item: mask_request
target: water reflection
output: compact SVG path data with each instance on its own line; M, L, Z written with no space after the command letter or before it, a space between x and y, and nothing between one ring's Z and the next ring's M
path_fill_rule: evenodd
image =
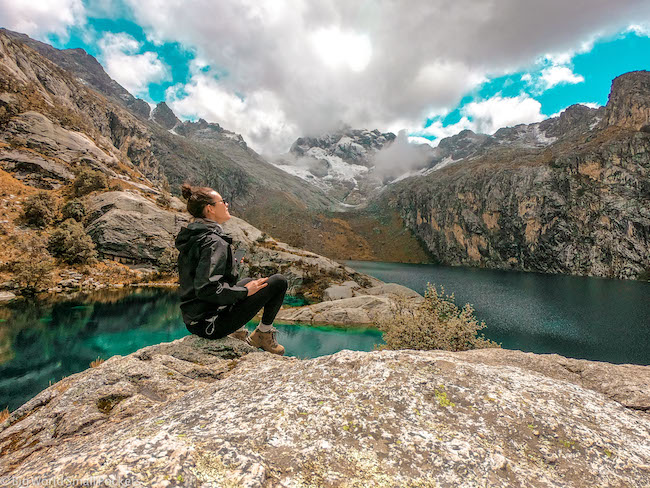
M500 343L506 348L542 353L555 353L570 357L621 363L650 364L650 283L645 282L456 267L392 263L349 261L347 265L385 281L403 284L423 293L428 282L443 285L449 293L454 292L457 304L472 303L478 317L486 322L487 328L483 330L485 336Z
M0 410L6 406L13 410L54 382L68 375L84 370L98 357L105 359L115 355L126 355L148 345L172 341L188 334L181 317L176 289L132 288L82 295L64 300L51 297L36 301L28 300L16 301L0 309ZM301 357L315 357L336 352L342 349L372 350L374 344L381 341L381 335L377 331L329 329L276 324L280 332L279 338L286 348L286 354ZM303 305L305 300L287 296L289 305ZM252 322L248 328L256 327Z

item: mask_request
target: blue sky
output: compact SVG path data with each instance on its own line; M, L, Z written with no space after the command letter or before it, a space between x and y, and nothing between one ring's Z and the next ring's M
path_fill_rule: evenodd
M516 0L501 0L498 12L485 2L460 0L454 3L414 0L409 9L392 10L378 2L258 0L163 2L155 0L60 0L25 2L0 1L0 15L5 27L23 32L61 48L83 48L98 59L109 74L133 94L153 104L165 100L181 119L205 118L241 134L258 151L268 154L285 151L296 137L330 131L344 123L356 128L407 131L413 142L433 142L467 128L489 134L504 126L535 122L554 115L573 103L606 104L612 78L629 71L650 68L650 6L640 1L623 1L615 12L605 0L548 1L542 4Z

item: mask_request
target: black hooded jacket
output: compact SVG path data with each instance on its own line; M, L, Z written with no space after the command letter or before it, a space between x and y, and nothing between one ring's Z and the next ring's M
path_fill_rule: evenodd
M232 238L226 234L218 223L207 219L199 219L180 230L174 245L179 251L178 263L182 316L186 324L202 319L212 317L222 310L247 296L248 288L236 285L239 276L231 248Z

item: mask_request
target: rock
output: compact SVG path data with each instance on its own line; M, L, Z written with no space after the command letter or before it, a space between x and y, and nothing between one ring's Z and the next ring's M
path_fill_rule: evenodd
M126 192L106 192L90 197L87 232L96 244L98 252L107 257L117 257L130 260L135 263L154 262L166 248L174 246L174 239L181 227L189 223L189 216L162 209L152 202L138 193Z
M604 376L590 387L563 366L567 358L531 355L515 351L493 350L458 353L409 351L343 352L311 360L283 358L264 353L247 354L246 344L230 339L212 342L191 337L147 348L125 357L115 357L96 367L63 379L11 414L0 430L0 468L4 476L22 479L36 476L77 480L111 480L134 486L165 486L178 483L199 488L217 486L536 486L541 487L648 486L650 414L628 408L600 392L614 376L645 396L643 404L650 405L650 368L593 363ZM548 376L540 371L555 371L566 377ZM512 364L535 364L534 370ZM532 435L531 424L540 434Z
M396 283L385 283L376 286L360 290L355 293L370 295L382 295L391 294L407 298L423 298L422 295L407 287Z
M650 270L650 183L646 170L650 162L650 134L636 131L650 118L650 72L624 74L615 80L607 107L598 109L576 106L569 107L560 117L532 125L500 131L491 139L473 141L467 157L452 162L443 160L428 174L397 183L381 196L382 200L392 201L406 224L425 244L436 260L444 264L629 279L646 279ZM539 145L524 143L532 133L538 136ZM516 141L501 143L504 138ZM447 147L442 140L439 147Z
M17 150L0 150L0 166L6 171L12 173L14 177L29 185L42 189L53 189L58 188L74 178L74 174L64 165L37 155L32 152Z
M360 287L355 281L353 286L347 286L344 284L331 286L324 290L323 295L323 301L330 301L337 300L345 298L351 298L354 296L353 289Z
M380 280L356 271L335 261L320 255L291 246L268 237L264 238L261 231L238 217L233 217L223 225L224 230L233 237L235 247L246 250L245 261L240 269L240 275L244 276L259 277L280 273L284 274L288 278L290 294L302 291L304 283L316 283L316 287L320 290L314 298L321 299L325 292L332 284L341 282L349 288L369 287L381 284Z
M650 71L635 71L618 76L613 81L604 119L603 126L616 126L628 128L634 130L639 130L650 121Z
M171 109L167 106L165 102L160 102L154 109L151 113L151 116L154 121L166 129L171 130L177 125L182 123L175 115Z
M282 309L277 316L278 321L283 322L316 325L356 326L373 327L376 317L392 313L393 301L389 296L358 296L351 298L344 298L333 301L327 301L307 306Z
M0 291L0 303L5 303L11 301L17 297L14 293L7 291Z

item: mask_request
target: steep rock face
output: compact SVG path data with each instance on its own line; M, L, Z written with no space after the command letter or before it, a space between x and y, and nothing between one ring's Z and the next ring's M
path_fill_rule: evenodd
M646 71L638 71L625 74L613 79L612 88L603 122L603 126L618 126L628 128L634 130L639 130L650 124L650 72Z
M182 122L176 117L176 116L172 110L167 106L165 102L160 102L151 113L151 116L154 121L166 129L170 130Z
M650 405L650 371L648 367L599 363L495 349L460 353L403 351L361 352L346 351L312 360L276 357L266 353L250 353L245 343L228 339L208 342L192 335L168 344L147 347L126 357L115 356L99 366L61 380L12 413L0 429L0 466L4 475L20 479L38 475L50 479L110 481L137 486L255 487L320 486L354 487L361 486L538 486L542 487L647 486L650 482L650 417L646 411Z
M630 120L612 114L628 113L615 101L627 99L617 91L626 87L626 74L614 86L610 103L605 110L570 108L557 120L546 124L546 135L557 135L559 139L544 147L510 147L496 146L419 179L410 179L393 187L390 197L408 225L423 241L441 263L620 278L644 277L650 269L650 134L617 127L602 127L603 121ZM650 74L633 73L629 76L636 88L650 86L636 81L639 76L650 81ZM649 88L642 98L650 100ZM638 88L634 100L642 99ZM629 113L642 113L635 107ZM636 116L638 127L643 116Z

